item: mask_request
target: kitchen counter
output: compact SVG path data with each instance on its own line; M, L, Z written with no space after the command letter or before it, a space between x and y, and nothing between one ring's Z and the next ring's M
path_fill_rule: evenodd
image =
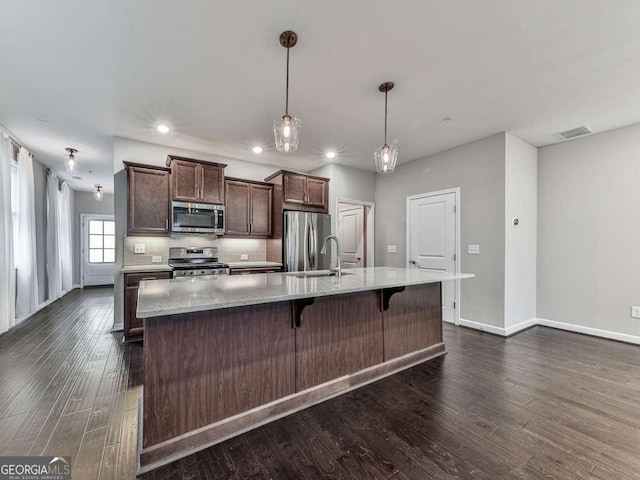
M121 273L134 273L157 272L171 272L172 268L166 264L155 264L151 265L129 265L123 266L120 270Z
M242 261L238 262L227 262L227 263L231 269L239 269L248 268L246 269L255 268L280 268L283 266L282 263L263 261Z
M147 318L277 302L390 288L470 278L475 275L421 271L423 270L386 267L347 269L342 277L321 277L299 278L287 273L257 274L249 276L212 276L146 281L141 282L138 297L137 314L138 318Z
M285 273L201 277L180 279L144 281L140 283L137 315L144 318L144 389L138 433L138 475L147 472L259 426L353 389L446 354L442 328L442 282L469 278L474 275L423 271L416 269L376 267L348 270L343 277L298 277Z

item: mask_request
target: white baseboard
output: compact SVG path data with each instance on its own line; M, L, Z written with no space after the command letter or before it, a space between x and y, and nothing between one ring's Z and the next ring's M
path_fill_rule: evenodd
M506 328L499 327L491 325L460 318L459 325L505 337L513 335L521 331L537 325L599 337L634 344L640 345L640 336L636 336L604 330L540 318L532 318Z
M541 318L537 318L537 324L539 325L557 329L570 331L578 333L615 340L635 344L640 346L640 336L636 336L615 332L561 322Z
M510 326L505 329L505 336L510 336L536 325L538 319L534 317L529 319Z
M64 292L62 296L58 298L46 300L46 301L38 305L37 310L24 317L17 319L15 325L9 328L15 327L39 312L40 311L53 303L61 298L68 293L73 290L81 287L78 285L72 285L71 290L68 292Z
M501 336L507 336L505 327L503 328L487 324L460 318L458 325L490 333Z
M123 323L114 323L113 327L112 328L112 332L118 331L122 331L124 330L124 326Z

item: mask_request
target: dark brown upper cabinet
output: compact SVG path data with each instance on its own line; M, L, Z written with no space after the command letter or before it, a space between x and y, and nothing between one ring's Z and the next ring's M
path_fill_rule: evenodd
M214 163L197 160L179 156L169 155L167 159L167 166L171 166L172 188L172 200L186 202L218 204L224 204L224 172L225 164Z
M321 177L313 176L282 170L270 176L265 181L275 183L277 192L282 194L282 208L286 210L300 210L324 213L328 213L328 185L329 179Z
M127 235L166 236L170 235L170 170L166 168L124 162L127 170L128 184L128 214Z
M273 232L272 226L273 210L273 184L226 177L225 181L226 219L225 237L248 237L267 238L272 236Z

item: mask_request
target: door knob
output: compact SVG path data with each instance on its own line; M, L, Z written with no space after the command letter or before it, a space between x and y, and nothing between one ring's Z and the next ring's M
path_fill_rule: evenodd
M409 263L413 265L415 265L418 263L414 260L410 260Z
M361 260L361 257L355 257L355 261L357 262Z

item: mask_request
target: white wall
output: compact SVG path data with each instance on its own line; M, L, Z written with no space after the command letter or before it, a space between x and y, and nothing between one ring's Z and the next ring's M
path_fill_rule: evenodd
M536 271L537 253L537 148L507 132L505 142L505 329L526 322L535 322L536 314L536 291L537 275ZM519 219L519 226L513 226L513 218Z
M398 166L392 175L376 175L375 199L376 203L376 265L407 267L405 247L406 227L406 196L457 187L461 187L461 272L476 274L476 278L461 281L461 317L479 323L504 328L505 226L505 133L496 135ZM480 244L481 255L466 255L467 244ZM387 245L396 245L399 253L387 253Z
M538 261L537 302L538 317L588 329L597 329L636 337L640 342L640 319L630 318L630 306L640 304L640 142L640 124L542 148L538 157Z

